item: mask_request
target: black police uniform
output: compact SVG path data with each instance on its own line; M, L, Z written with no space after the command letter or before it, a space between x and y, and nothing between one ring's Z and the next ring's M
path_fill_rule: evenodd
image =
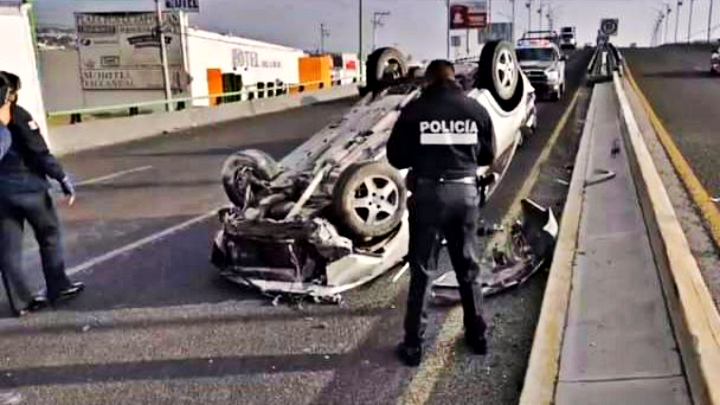
M14 105L12 109L12 120L8 126L12 136L12 144L7 154L0 162L0 267L12 288L16 300L10 300L11 304L16 312L26 307L33 300L33 292L22 270L22 249L24 222L27 221L33 229L39 245L46 285L48 299L55 299L72 285L65 272L64 253L62 249L60 223L49 190L48 178L67 183L65 173L59 163L49 151L37 125L30 114L20 106Z
M477 168L491 164L494 158L492 122L486 110L476 101L466 96L462 89L453 81L429 86L422 95L404 108L393 130L387 146L387 156L390 164L399 169L411 168L410 181L413 194L409 203L410 217L410 238L409 257L411 280L405 322L405 346L420 348L427 320L426 311L431 282L437 274L438 257L443 237L447 240L447 245L452 264L457 276L464 313L466 336L470 344L480 341L484 344L485 323L481 313L482 293L478 277L480 270L477 254L477 224L480 198L477 183Z

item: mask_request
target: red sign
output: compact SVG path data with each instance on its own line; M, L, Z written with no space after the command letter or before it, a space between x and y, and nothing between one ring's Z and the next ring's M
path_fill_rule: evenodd
M450 29L464 29L483 28L487 27L488 23L487 5L483 2L466 2L466 4L456 4L451 6L449 11L450 25Z

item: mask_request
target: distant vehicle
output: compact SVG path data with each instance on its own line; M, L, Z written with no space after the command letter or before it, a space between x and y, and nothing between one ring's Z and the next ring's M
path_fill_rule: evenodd
M552 100L556 101L560 100L565 92L566 87L565 78L565 66L567 58L560 50L557 44L548 39L521 39L516 48L516 55L521 68L539 95L549 96Z
M560 48L564 50L569 49L573 50L577 48L577 44L576 27L573 26L561 27L560 38Z
M560 44L560 37L556 31L552 30L541 30L539 31L526 31L523 35L518 41L518 45L531 41L544 40L549 41L559 46Z
M720 75L720 48L718 48L718 49L714 51L711 57L711 68L710 73L713 75Z

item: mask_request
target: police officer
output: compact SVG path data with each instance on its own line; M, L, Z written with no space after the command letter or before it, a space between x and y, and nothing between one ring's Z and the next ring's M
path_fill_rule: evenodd
M478 189L477 168L491 164L494 157L492 123L486 110L476 101L467 97L455 80L455 71L451 62L436 59L426 69L426 85L420 97L407 105L403 110L393 130L387 145L387 157L390 164L399 169L410 168L408 186L413 193L409 206L410 222L409 260L411 277L405 321L405 337L398 347L398 355L405 364L415 367L421 363L423 337L427 321L426 310L431 282L437 274L438 258L441 242L445 237L452 264L457 276L464 313L465 339L471 351L477 354L487 353L486 326L481 313L482 292L478 276L480 271L476 248L480 197Z
M74 202L75 192L72 184L59 163L49 151L37 124L29 113L17 104L20 80L16 75L6 72L0 72L0 76L10 83L11 119L7 127L12 135L12 144L7 154L0 162L0 267L12 291L7 292L14 315L20 316L45 306L48 300L52 303L78 295L84 288L83 283L72 283L66 275L59 220L49 190L48 178L58 181L70 205ZM32 228L39 246L47 291L46 296L34 295L22 268L23 225L27 221Z

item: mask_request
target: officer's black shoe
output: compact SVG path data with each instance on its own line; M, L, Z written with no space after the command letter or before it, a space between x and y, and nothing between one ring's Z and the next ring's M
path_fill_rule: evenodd
M486 355L488 351L488 346L486 337L477 338L466 336L466 343L471 352L477 355Z
M85 285L81 282L75 282L68 287L59 291L56 296L50 297L49 298L52 303L57 303L57 302L69 300L78 296L85 289Z
M33 297L31 301L27 307L28 312L34 312L39 311L47 307L48 307L49 303L48 299L44 296L42 295L38 295Z
M396 349L396 353L400 360L407 366L412 367L416 367L420 365L422 358L422 346L411 346L403 342L398 345Z
M18 310L13 309L13 314L17 317L22 317L34 312L41 310L47 307L49 303L48 302L47 298L41 295L37 295L32 298L30 302L25 308Z

